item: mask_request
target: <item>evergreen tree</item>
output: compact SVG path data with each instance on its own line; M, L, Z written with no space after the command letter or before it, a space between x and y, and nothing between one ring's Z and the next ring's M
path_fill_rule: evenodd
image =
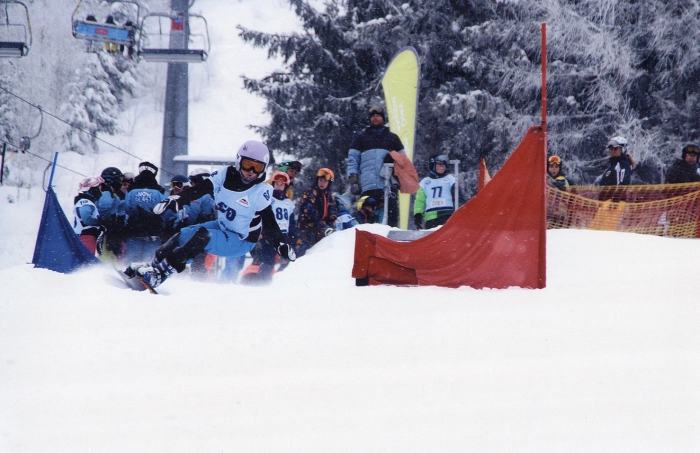
M90 60L86 66L75 70L73 79L68 87L68 101L64 105L61 113L72 126L67 128L64 138L64 148L84 155L87 151L97 151L97 146L95 135L99 132L105 132L111 134L118 132L118 125L117 116L119 112L119 99L113 94L108 75L97 61Z
M548 23L548 123L550 152L563 156L565 169L574 183L591 184L607 163L606 141L614 135L626 135L638 164L634 182L661 183L665 164L671 161L685 141L698 139L698 47L698 4L690 0L584 1L543 0L535 3L510 0L413 0L330 0L324 12L317 12L301 0L289 0L304 25L305 33L282 36L241 29L241 36L253 45L267 48L270 55L283 56L286 70L259 80L244 79L246 88L265 97L272 120L269 125L257 127L273 150L312 159L315 166L329 165L343 175L347 150L353 135L367 125L366 107L382 99L380 79L393 54L405 44L416 48L420 56L422 75L414 162L421 173L427 172L426 156L442 152L462 161L467 196L474 192L479 158L485 157L490 168L499 169L528 127L540 123L541 53L540 24Z

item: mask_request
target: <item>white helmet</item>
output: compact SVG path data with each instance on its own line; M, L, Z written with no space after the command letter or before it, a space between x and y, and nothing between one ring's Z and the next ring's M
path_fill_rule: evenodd
M623 153L626 153L627 149L627 145L628 143L626 138L622 136L614 136L608 143L608 147L612 146L615 147L621 147Z
M261 168L256 168L255 171L258 174L257 179L263 179L265 176L265 171L269 163L270 155L268 148L261 142L253 140L248 140L238 150L236 158L236 165L240 172L241 168L241 162L245 159L253 162L254 163L262 164ZM249 166L244 169L250 168Z

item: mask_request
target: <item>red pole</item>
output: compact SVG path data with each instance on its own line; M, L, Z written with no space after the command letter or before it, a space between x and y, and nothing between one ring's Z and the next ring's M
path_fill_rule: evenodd
M542 85L542 126L544 131L546 132L546 122L547 118L546 115L547 111L546 107L547 79L546 75L547 65L546 33L546 23L541 23L541 37L542 43L541 45L542 49L541 51L542 55L541 59Z

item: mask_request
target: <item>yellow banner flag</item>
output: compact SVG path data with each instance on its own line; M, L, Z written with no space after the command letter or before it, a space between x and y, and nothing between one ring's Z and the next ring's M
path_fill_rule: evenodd
M390 130L400 138L407 156L412 161L414 147L420 73L420 67L416 50L412 47L404 47L393 57L382 79L382 85L388 117ZM408 228L410 195L399 194L400 218L399 225L403 230Z

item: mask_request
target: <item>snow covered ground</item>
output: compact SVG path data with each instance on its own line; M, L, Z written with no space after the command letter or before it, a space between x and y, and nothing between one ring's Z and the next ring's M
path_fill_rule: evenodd
M41 188L0 188L0 452L325 452L563 452L696 452L700 447L700 305L700 241L615 233L567 230L548 231L547 289L482 290L437 288L355 287L351 277L354 231L342 231L328 237L263 288L195 281L184 274L166 281L157 296L127 290L110 268L95 267L68 276L30 266L44 198ZM234 150L245 134L245 125L261 120L262 103L241 90L234 52L252 52L244 61L261 56L227 40L237 22L255 28L293 26L284 0L222 2L215 0L198 0L197 7L209 19L213 50L209 62L192 77L207 76L190 109L192 154ZM136 161L107 151L91 162L87 157L60 155L60 163L83 172L113 164L135 167ZM159 146L158 124L134 128L131 151L154 160ZM58 170L55 187L65 211L69 211L79 176ZM144 117L157 121L158 113L144 109ZM373 232L385 234L388 227L368 226ZM240 17L246 14L260 23L250 25Z

